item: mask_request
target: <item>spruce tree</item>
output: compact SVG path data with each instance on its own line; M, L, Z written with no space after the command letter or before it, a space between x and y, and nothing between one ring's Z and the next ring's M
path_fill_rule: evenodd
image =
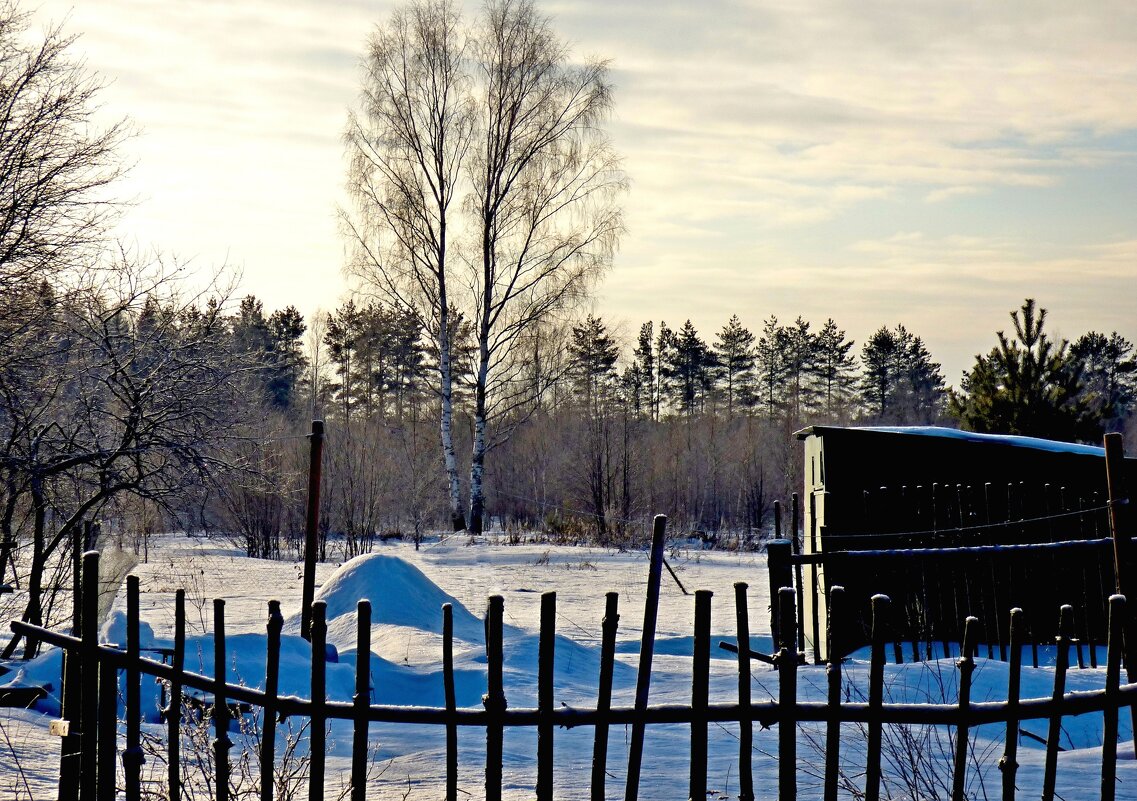
M736 404L746 406L753 402L755 361L754 349L755 335L743 326L737 315L733 315L717 336L714 345L714 354L717 360L719 372L722 378L728 417L733 416Z

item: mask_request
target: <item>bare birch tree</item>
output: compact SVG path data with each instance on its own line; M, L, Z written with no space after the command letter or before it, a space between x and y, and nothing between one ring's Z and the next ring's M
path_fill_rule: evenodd
M452 207L460 187L462 165L471 141L473 122L466 60L467 47L458 12L449 0L421 0L395 11L387 25L376 29L370 40L366 60L361 112L350 117L346 140L351 162L349 183L357 213L342 215L357 249L352 267L368 289L379 293L400 308L413 310L436 343L440 410L440 434L450 510L455 530L463 527L458 467L453 435L453 376L450 343L452 295L450 287Z

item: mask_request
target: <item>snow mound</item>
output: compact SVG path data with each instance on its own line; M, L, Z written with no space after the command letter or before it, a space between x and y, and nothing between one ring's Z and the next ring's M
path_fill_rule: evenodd
M416 567L398 557L381 554L370 554L352 559L337 570L322 587L315 599L326 602L329 625L337 618L348 615L353 621L359 599L367 599L371 601L373 626L395 626L442 634L442 604L452 604L455 636L464 639L478 641L483 635L483 623L452 596L443 591ZM291 623L298 626L298 620L294 619Z

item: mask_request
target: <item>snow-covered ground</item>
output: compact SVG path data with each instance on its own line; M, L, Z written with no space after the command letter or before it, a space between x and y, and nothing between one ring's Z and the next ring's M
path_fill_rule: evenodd
M328 669L329 697L348 701L353 691L356 601L365 597L372 602L373 701L384 704L443 705L440 604L454 604L457 699L460 706L479 707L486 684L481 618L489 594L505 597L506 696L511 707L536 707L536 670L540 593L557 592L556 703L581 707L595 705L600 629L607 590L620 593L620 620L613 704L632 705L647 577L647 553L540 544L506 545L454 536L416 550L408 543L391 543L345 565L320 564L317 576L318 595L328 603L329 639L340 660ZM168 535L152 544L150 561L134 568L141 581L145 644L165 645L172 633L174 590L187 589L187 668L212 674L212 598L225 597L230 679L256 685L263 681L266 600L279 599L286 619L280 693L306 696L309 678L308 644L298 638L301 573L298 564L249 559L219 544ZM735 656L716 647L719 640L735 641L734 582L747 581L753 649L771 651L766 566L763 555L714 552L679 546L667 556L689 596L664 572L651 689L651 703L689 703L694 589L713 590L711 701L732 702L737 692ZM375 725L370 732L373 756L369 798L441 798L444 778L444 734L438 727ZM47 736L47 723L58 710L55 694L31 711L0 710L0 798L54 798L59 740ZM936 798L935 782L950 781L949 731L916 727L886 733L886 798ZM686 798L689 728L669 725L648 727L640 788L643 799ZM1058 794L1069 800L1097 797L1100 785L1101 715L1065 720L1066 750L1059 758ZM957 672L952 659L887 668L888 701L954 702ZM557 798L588 797L593 731L584 727L556 732ZM510 728L505 735L504 778L507 798L531 798L535 781L536 732ZM737 726L711 724L708 784L715 798L736 797L738 790ZM1002 731L992 727L977 732L969 798L999 797ZM471 799L483 796L484 730L460 730L460 795ZM799 732L799 790L802 798L820 796L822 728L805 726ZM755 786L776 786L777 731L755 729ZM1019 797L1038 797L1044 755L1039 745L1025 738L1020 747ZM350 730L336 723L330 737L329 791L342 787L350 757ZM614 726L609 741L609 795L622 795L630 731ZM998 699L1006 692L1007 666L979 659L973 700ZM855 787L863 782L863 737L851 726L843 740L845 772ZM1137 766L1131 746L1120 749L1118 798L1137 799ZM59 657L49 653L25 670L20 680L49 681L58 692ZM1022 697L1050 696L1053 668L1025 669ZM806 666L799 673L799 698L824 698L825 668ZM755 701L777 697L777 674L755 662L752 691ZM866 692L867 664L860 653L845 665L851 694ZM1071 670L1068 690L1102 687L1104 670ZM124 599L120 594L104 630L109 642L122 641ZM158 737L156 684L148 694L149 732ZM1026 730L1045 736L1045 721L1025 722ZM920 754L913 772L900 752ZM1122 740L1132 740L1127 716L1122 715ZM152 758L146 767L163 777L165 769ZM905 781L924 782L923 789L909 792Z

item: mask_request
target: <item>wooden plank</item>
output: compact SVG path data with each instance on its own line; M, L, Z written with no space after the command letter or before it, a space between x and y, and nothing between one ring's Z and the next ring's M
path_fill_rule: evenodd
M740 784L739 801L754 801L752 757L753 739L753 724L750 717L751 701L750 640L748 616L747 593L748 585L744 582L738 582L733 585L735 590L738 664L738 701L740 713L739 728L739 778Z
M606 596L606 607L602 625L602 636L598 685L598 696L597 705L598 719L595 725L591 781L591 801L604 801L609 725L606 715L611 707L612 689L614 670L615 644L619 618L618 609L618 593L608 592Z
M1069 662L1069 650L1072 628L1073 610L1070 605L1063 605L1060 610L1059 633L1056 639L1057 650L1052 699L1056 702L1061 700L1065 692L1065 683ZM1050 716L1047 740L1042 793L1042 801L1053 801L1055 794L1057 756L1060 749L1059 742L1062 714L1058 709Z
M641 642L635 701L635 708L638 713L645 712L648 703L658 607L667 518L663 515L657 515L653 522L653 531ZM637 801L638 795L645 729L644 719L638 718L633 724L630 740L625 792L625 801Z
M114 662L104 659L97 662L99 677L99 713L97 722L98 738L97 798L101 800L115 798L116 792L117 705L118 697L117 671Z
M709 699L710 634L712 592L707 590L697 590L695 594L695 609L692 678L692 719L690 735L689 799L704 799L707 794L707 772L708 724L706 716Z

